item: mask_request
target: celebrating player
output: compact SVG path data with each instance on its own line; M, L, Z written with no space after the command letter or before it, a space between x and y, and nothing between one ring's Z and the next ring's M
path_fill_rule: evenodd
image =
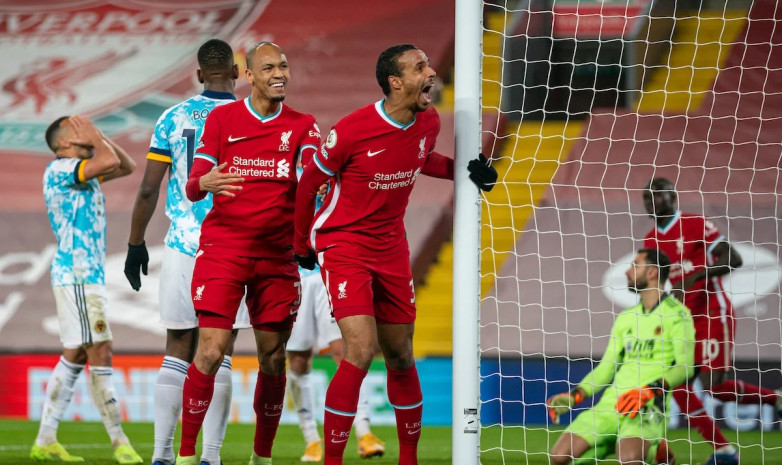
M46 168L43 180L43 191L50 223L59 245L51 265L51 276L64 350L48 381L40 428L30 455L33 460L49 461L82 462L83 458L69 454L57 440L58 425L73 395L73 387L86 362L90 363L89 385L93 400L99 411L114 448L114 459L121 464L135 464L143 461L130 444L121 426L121 413L112 379L112 337L108 322L104 272L106 240L105 199L99 184L130 174L136 166L124 150L107 138L84 115L58 118L46 130L46 142L57 157Z
M299 271L301 279L302 297L296 322L286 346L289 365L288 374L288 392L299 418L299 424L307 444L304 455L300 458L302 462L320 462L323 457L323 448L314 415L314 393L311 383L311 374L313 350L327 349L338 366L344 357L342 336L336 321L332 315L325 286L320 276L320 270L316 267L312 271L301 267ZM372 433L370 426L367 384L363 383L360 391L357 412L353 425L358 436L358 453L361 458L367 458L384 455L385 443ZM322 203L318 195L318 204ZM324 185L323 194L327 191Z
M345 355L327 389L324 428L326 465L340 464L356 411L360 388L378 344L384 356L388 374L388 395L395 412L400 446L399 465L417 465L417 449L420 436L423 398L413 356L412 344L416 307L403 218L410 193L419 173L453 180L453 160L433 151L440 126L439 116L431 106L430 94L436 75L423 51L410 44L394 45L382 52L377 61L376 78L386 97L376 103L363 107L339 121L330 132L326 141L305 169L297 191L294 251L298 263L309 270L314 267L316 255L345 344ZM482 158L470 162L471 179L482 189L490 190L497 178L496 170ZM333 185L313 221L315 197L321 185L330 180Z
M170 464L174 462L173 440L182 405L182 391L186 374L196 349L198 322L190 294L191 282L201 225L212 204L211 193L200 202L192 202L186 198L185 187L193 160L196 142L200 140L207 115L216 107L234 101L233 92L238 73L230 45L221 40L213 39L202 44L197 53L199 69L195 72L205 91L166 110L157 122L150 145L144 177L140 186L133 211L125 274L135 291L141 288L140 269L146 275L149 258L143 236L156 207L161 183L166 173L170 171L167 188L166 213L171 222L166 238L161 274L160 301L161 322L167 329L165 356L155 386L154 442L153 465ZM250 328L246 305L241 304L227 352L215 376L215 391L205 419L201 463L219 465L221 447L230 410L232 390L231 373L231 356L237 328Z
M696 332L695 361L699 379L712 396L722 401L734 401L744 404L766 403L775 406L778 411L782 410L782 397L779 392L757 386L738 380L725 380L732 366L735 331L735 319L732 304L722 285L722 276L743 265L741 257L720 232L711 220L699 215L683 213L677 209L677 196L673 183L664 178L655 178L648 183L643 192L644 206L657 225L645 237L645 247L656 247L667 253L671 259L671 280L674 295L692 311ZM683 386L673 391L673 396L691 425L716 449L706 464L738 464L736 451L705 411L702 403L689 386Z
M293 211L297 178L295 169L298 161L308 151L315 151L320 142L319 132L313 116L297 112L283 104L290 75L286 55L278 45L263 41L248 49L246 77L252 88L251 95L243 100L214 108L207 119L186 188L188 198L193 201L201 200L209 193L214 194L213 205L203 223L193 274L191 291L199 327L199 341L193 364L188 369L183 391L183 422L181 446L176 461L178 465L195 463L195 443L212 396L216 374L228 347L239 303L246 291L246 300L255 336L260 367L255 392L256 429L251 464L271 464L271 451L282 411L285 386L285 347L300 301L300 282L296 265L290 258L293 235Z
M664 438L670 390L694 376L694 329L690 312L681 302L663 292L671 263L664 252L653 249L640 249L626 273L630 290L639 294L640 303L620 313L614 323L608 345L600 362L571 392L552 396L547 402L552 420L558 425L561 414L566 414L578 403L604 389L602 397L594 407L581 413L557 440L550 453L552 464L567 464L579 458L603 458L614 445L617 458L621 464L650 463L652 457L658 463L673 464L674 459Z

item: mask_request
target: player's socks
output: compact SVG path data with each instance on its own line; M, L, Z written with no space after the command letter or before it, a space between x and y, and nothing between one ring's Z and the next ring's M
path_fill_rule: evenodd
M682 411L687 419L690 426L696 429L705 440L713 445L715 449L729 445L729 443L712 418L707 413L700 399L690 390L686 389L683 385L673 390L673 396Z
M187 370L187 375L183 389L182 431L179 457L195 456L195 446L197 438L213 395L215 376L201 373L193 363Z
M269 375L259 371L257 381L253 406L256 414L256 429L254 439L254 453L263 458L271 457L272 448L279 424L284 404L284 397L286 381L286 376L284 372L279 375Z
M47 382L46 395L43 407L39 431L35 442L38 446L43 447L55 443L57 439L57 430L63 414L70 402L74 391L73 387L80 374L85 366L69 362L62 356L53 370Z
M232 358L226 355L215 377L214 390L210 405L203 423L202 452L201 461L214 465L220 464L220 451L224 438L231 407L232 387L232 380L231 376L232 364Z
M387 381L388 398L394 409L396 420L399 443L399 465L418 465L417 452L418 443L420 438L423 402L419 378L415 365L405 370L395 370L387 367L388 376Z
M167 463L174 463L175 457L173 446L174 435L182 408L182 392L189 363L171 356L165 356L158 374L155 386L154 394L154 442L153 461L163 461Z
M721 401L726 402L732 401L741 404L757 404L762 403L764 404L775 405L779 399L779 395L776 391L751 384L738 380L730 380L713 387L710 391L713 397Z
M359 395L355 419L353 425L354 426L357 438L361 438L371 433L369 418L369 383L362 383L359 394Z
M324 444L325 454L324 465L342 465L344 452L356 412L361 385L368 372L343 359L327 388L325 403L324 426Z
M290 397L299 419L299 425L304 437L306 443L311 444L320 441L320 437L314 415L314 391L312 388L310 373L298 373L289 369L287 382L287 386Z
M116 449L121 445L129 444L129 440L123 431L121 424L121 413L117 399L116 391L112 380L113 372L113 368L109 366L91 366L89 382L91 394L94 402L102 418L105 427L112 442L112 446Z

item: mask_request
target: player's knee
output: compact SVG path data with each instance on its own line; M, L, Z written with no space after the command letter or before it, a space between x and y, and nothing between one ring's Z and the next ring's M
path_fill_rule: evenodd
M98 366L111 366L112 362L112 346L111 341L103 341L95 344L88 348L84 352L86 357L91 364Z
M281 374L285 371L286 361L286 355L284 349L280 348L263 353L259 353L259 363L263 372L272 375L277 375Z
M550 463L553 465L567 465L571 463L571 458L572 458L569 454L565 453L558 452L556 447L551 450L550 456Z
M629 448L619 448L617 451L617 460L623 465L644 465L644 457L643 450L636 448Z
M211 374L216 372L223 360L224 354L222 348L209 344L199 345L195 359L196 366L198 369L206 374Z

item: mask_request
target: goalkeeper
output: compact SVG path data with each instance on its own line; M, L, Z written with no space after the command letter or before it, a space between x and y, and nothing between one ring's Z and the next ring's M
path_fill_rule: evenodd
M600 362L573 391L553 396L547 401L550 417L555 424L578 403L602 390L603 396L594 407L581 413L560 436L551 450L551 463L565 464L603 458L613 451L621 464L659 463L672 464L674 459L664 439L670 390L694 376L694 326L689 310L678 300L664 292L664 285L668 277L670 261L666 254L656 249L640 249L626 273L630 290L639 294L640 303L621 312L615 320L608 345Z

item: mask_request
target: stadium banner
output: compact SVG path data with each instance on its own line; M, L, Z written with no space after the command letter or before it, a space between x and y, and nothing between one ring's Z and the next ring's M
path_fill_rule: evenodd
M495 425L544 425L548 423L546 400L548 396L571 390L597 364L587 358L569 359L565 357L535 358L484 358L481 362L481 422L484 427ZM774 407L767 405L738 405L734 403L723 403L705 395L699 382L695 382L695 392L703 401L706 411L724 428L736 431L744 431L757 429L770 430L780 428L780 422L775 419ZM736 379L764 386L779 386L782 382L777 362L736 362ZM671 398L669 428L687 428L687 423L675 402ZM565 425L580 412L594 405L600 398L600 394L584 402L574 409L571 416L563 415L562 420Z
M0 417L26 418L32 420L40 420L48 379L59 358L58 354L34 354L26 355L4 354L0 356ZM154 386L162 359L162 355L131 355L115 354L113 361L115 383L124 421L139 422L152 422L154 413ZM423 420L424 425L450 425L451 391L451 359L418 359L417 365L426 402ZM252 423L255 418L252 404L256 381L258 362L254 356L237 355L232 358L233 372L233 390L231 422ZM395 425L394 410L388 402L386 387L386 372L382 359L374 361L365 380L370 386L369 408L372 423L379 425ZM82 374L75 385L73 398L63 420L100 421L99 413L92 402L86 376ZM322 424L326 386L336 370L333 360L327 356L316 356L313 363L312 384L316 399L316 417ZM287 398L281 423L298 424L297 415Z

